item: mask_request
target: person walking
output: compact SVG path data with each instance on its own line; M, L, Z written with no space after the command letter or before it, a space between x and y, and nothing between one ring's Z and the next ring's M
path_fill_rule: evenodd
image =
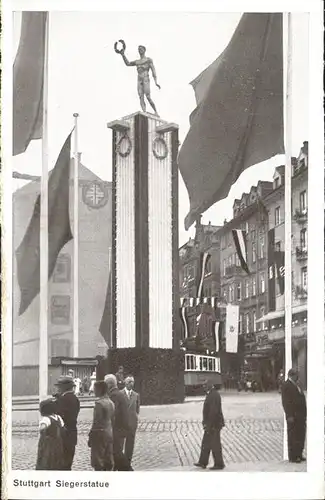
M46 399L40 403L40 413L42 418L39 423L39 430L40 434L39 438L37 455L36 470L63 470L64 465L63 444L63 438L62 433L64 426L62 418L56 414L56 407L55 400L51 399Z
M113 424L115 408L114 404L109 397L107 384L103 381L96 381L94 387L95 397L98 398L95 403L92 426L89 434L88 445L91 449L91 464L95 471L106 471L113 470L114 465L113 452Z
M128 375L125 380L125 387L122 392L127 402L128 412L128 421L129 427L125 438L124 445L124 453L131 466L133 454L135 441L135 437L138 424L138 417L140 409L140 397L138 393L134 389L134 378L132 375Z
M77 421L80 409L80 402L74 392L74 382L72 377L66 376L60 376L56 384L57 388L56 412L63 420L65 428L63 443L64 465L63 470L71 470L75 453L75 449L77 442Z
M89 395L94 395L94 385L96 381L96 373L95 369L92 373L91 377L90 375L90 380Z
M306 432L306 419L307 415L306 404L306 399L300 384L298 374L295 369L290 369L288 372L288 378L282 385L282 403L286 418L287 424L288 456L290 462L300 463L301 461L305 461L303 454Z
M201 451L199 461L193 465L204 469L207 467L209 460L210 452L212 451L214 461L214 465L209 469L214 470L219 470L224 469L225 465L223 460L220 433L225 424L222 409L221 398L216 385L213 385L213 382L207 381L205 385L208 391L203 406L203 423L204 433L201 446Z
M114 466L114 470L125 471L131 471L133 470L123 451L124 440L129 430L128 417L128 409L125 397L119 389L118 390L116 376L112 374L107 374L104 379L108 389L108 394L115 406L115 414L113 426L113 444Z

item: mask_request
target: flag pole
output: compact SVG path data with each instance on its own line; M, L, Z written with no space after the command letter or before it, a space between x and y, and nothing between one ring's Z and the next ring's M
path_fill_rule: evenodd
M286 121L285 138L285 375L287 375L288 371L292 366L292 259L292 226L291 188L292 168L291 154L292 152L292 141L291 137L292 131L292 19L292 15L289 11L286 16L287 18L284 28L287 38L287 55L286 60L287 64L287 68L285 112ZM286 420L284 415L283 459L288 460Z
M73 278L73 332L73 357L78 359L79 351L79 184L78 180L79 166L78 137L78 120L79 114L74 112L74 118L75 122L74 129L74 180L74 186L73 193L74 191L73 223L74 229L73 234L74 238L73 240L74 256L73 261L74 265Z
M46 398L48 394L48 297L48 202L48 61L49 27L49 13L47 13L45 24L44 67L43 92L43 123L42 146L42 168L40 198L40 317L39 324L40 328L39 335L39 397L40 401Z

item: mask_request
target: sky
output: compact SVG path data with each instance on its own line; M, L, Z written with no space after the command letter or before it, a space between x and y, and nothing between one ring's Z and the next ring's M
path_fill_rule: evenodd
M73 113L79 113L78 149L82 154L82 163L104 180L111 180L111 131L106 127L107 123L140 110L137 92L137 77L135 68L125 66L120 56L114 52L114 42L124 38L126 45L126 55L130 61L138 57L137 48L140 43L147 47L147 56L153 58L161 91L151 81L152 97L162 119L179 124L179 138L183 141L189 128L189 115L195 107L194 92L189 83L203 70L217 58L227 45L241 17L241 13L127 12L51 12L49 35L49 98L48 105L49 127L49 169L53 167L60 150L73 125ZM297 156L303 141L308 139L308 14L294 13L292 18L293 36L292 71L293 101L292 155ZM222 226L224 219L232 219L232 206L235 198L239 198L260 180L272 180L275 167L284 163L284 156L278 156L266 162L252 167L243 173L231 190L227 199L217 203L203 215L202 222ZM13 170L34 175L41 175L41 141L32 141L26 153L13 158ZM194 233L194 226L187 232L184 228L184 220L189 208L187 191L180 175L179 190L179 245L184 244ZM17 49L20 32L21 13L14 13L13 60ZM14 189L21 187L22 181L15 180Z

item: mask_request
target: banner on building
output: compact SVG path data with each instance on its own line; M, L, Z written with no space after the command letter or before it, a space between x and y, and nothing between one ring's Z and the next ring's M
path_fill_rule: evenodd
M281 251L276 251L274 252L275 270L275 276L277 279L279 286L279 290L281 295L285 294L284 293L284 286L285 264L285 252Z
M275 232L274 227L268 231L268 309L271 313L271 311L275 311L276 307L276 292L275 281L274 264L275 258L274 254L275 252L274 248L275 244Z
M228 304L226 308L226 352L231 353L237 353L238 349L238 333L239 311L239 306L237 305Z
M235 229L232 232L233 237L237 254L242 268L248 275L250 274L248 266L247 245L246 231Z
M200 260L200 271L197 290L197 297L201 299L203 299L203 284L204 278L207 272L207 266L211 256L208 252L203 252L205 253L201 253Z

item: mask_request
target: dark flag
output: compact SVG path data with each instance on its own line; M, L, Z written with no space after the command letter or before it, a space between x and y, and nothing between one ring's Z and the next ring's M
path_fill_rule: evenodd
M59 253L65 244L72 239L69 215L69 188L70 166L71 132L61 151L54 168L50 175L48 186L48 245L49 249L48 262L48 274L50 279L53 272L56 262ZM19 315L23 314L40 291L40 194L36 200L32 217L24 237L16 252L18 280L21 293Z
M190 202L190 210L185 220L185 229L189 228L197 217L218 201L227 197L231 187L245 169L284 152L283 135L283 54L282 13L249 13L243 15L229 44L219 58L196 78L192 83L196 95L197 107L190 117L190 129L179 153L178 165L188 191Z
M220 321L216 321L214 324L214 337L215 347L215 351L218 352L221 350L221 345L222 345L221 341L222 331L222 324Z
M284 293L284 287L285 259L285 252L281 251L274 251L274 256L276 275L278 281L280 293L282 296Z
M207 252L203 252L200 256L200 273L198 279L197 294L197 298L202 299L203 297L203 283L205 275L207 271L207 265L211 257L211 255Z
M19 45L13 68L13 155L17 155L23 153L27 148L31 140L42 138L43 119L43 87L45 63L45 40L46 32L47 12L22 12L21 32Z
M234 229L232 232L233 237L237 254L241 264L242 269L248 274L250 274L248 266L247 243L246 235L246 231Z
M105 302L104 309L99 329L99 331L104 339L108 346L112 345L111 319L112 311L112 292L111 287L112 283L111 278L111 271L109 275L108 283Z

